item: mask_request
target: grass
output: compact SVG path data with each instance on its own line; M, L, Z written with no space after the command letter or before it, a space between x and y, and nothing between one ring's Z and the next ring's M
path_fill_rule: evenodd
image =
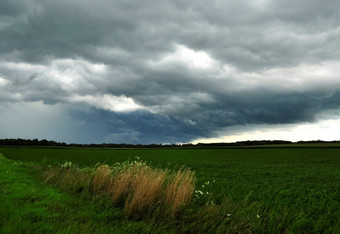
M115 209L103 200L102 201L85 199L68 193L65 193L56 188L48 186L40 180L40 171L32 164L16 162L8 159L0 155L0 233L55 233L59 232L64 233L158 233L166 231L163 227L159 227L142 221L124 220L122 213L119 209Z
M123 206L127 216L145 215L156 210L166 213L166 211L171 210L171 216L174 217L178 211L188 205L192 200L194 189L194 174L188 169L180 169L176 172L172 172L168 169L154 168L149 166L146 162L140 161L128 161L123 163L116 163L112 166L104 164L100 164L93 168L81 168L74 166L71 162L67 162L58 167L49 167L43 171L42 176L45 182L57 185L65 190L72 192L79 192L86 191L90 193L94 196L102 196L107 198L112 201L113 206ZM159 210L161 206L164 210Z
M192 191L183 193L183 188L179 189L174 184L181 185L192 184L192 174L188 169L180 170L173 174L168 174L168 170L156 169L150 169L147 165L126 163L129 168L123 168L120 173L131 169L138 174L132 174L138 179L133 181L126 196L124 210L114 206L103 191L107 190L114 180L111 176L118 176L114 172L116 168L105 165L101 165L91 171L87 168L83 170L77 167L69 167L42 169L40 165L24 163L19 163L0 156L1 180L1 188L0 199L1 203L0 222L0 233L39 233L51 232L74 233L195 233L228 233L234 231L247 233L257 228L258 219L253 222L249 219L254 216L252 204L242 204L232 201L228 204L197 206L190 202L193 198L188 196ZM167 192L171 189L176 189L169 194L174 195L170 199L171 215L168 216L156 207L142 211L138 217L130 215L141 211L145 206L156 205L163 207L161 201L168 201L167 193L162 194L166 196L151 199L138 193L145 190L145 186L139 187L140 183L144 184L145 180L137 178L145 175L144 169L152 173L152 184L165 174L169 176L163 180L168 180L162 187ZM75 190L74 177L82 173L89 174L91 178L87 183L88 187L81 191ZM48 182L54 181L55 187L46 186L37 176L41 171L45 172L42 177ZM101 183L100 189L94 194L95 181ZM178 204L179 200L181 210L177 205L175 214L173 212L173 206ZM251 210L245 215L239 215L247 209ZM231 218L226 209L235 216ZM98 179L103 175L106 179ZM158 185L158 191L162 191ZM186 187L191 191L192 187ZM69 193L64 193L65 189ZM138 169L133 166L137 165Z
M208 198L217 204L228 203L225 197L231 199L230 208L224 211L225 207L210 207L205 209L216 209L226 215L230 213L232 217L239 216L227 222L245 222L241 225L244 231L248 224L241 217L249 217L249 222L254 225L249 230L260 230L271 233L276 232L317 232L337 233L340 228L340 148L332 148L306 147L302 148L262 148L198 149L104 149L42 148L0 148L7 157L25 162L33 162L39 164L47 164L58 165L66 161L71 161L81 167L87 166L92 167L98 162L112 165L117 162L122 162L137 155L158 168L178 169L178 165L184 165L195 171L196 179L196 185L203 192L211 192ZM183 225L189 229L196 230L190 223L191 215L187 215ZM205 181L217 181L212 185L206 185ZM252 207L253 202L257 203L258 207ZM199 214L210 213L200 210ZM257 213L250 217L247 213L253 214ZM260 223L255 223L258 218ZM170 229L165 229L167 233Z
M194 173L192 172L188 169L180 169L171 177L173 177L168 183L165 189L165 197L166 203L170 205L171 207L171 215L173 218L181 206L184 206L191 201L193 194L195 190L194 185Z

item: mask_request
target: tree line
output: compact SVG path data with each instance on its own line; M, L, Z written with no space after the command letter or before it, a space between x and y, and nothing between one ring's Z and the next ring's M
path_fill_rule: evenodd
M0 145L5 146L39 146L62 147L78 147L101 148L170 148L174 147L179 148L194 148L217 147L231 147L250 146L273 145L284 145L310 143L340 143L340 141L323 141L319 140L315 141L300 141L295 143L290 141L278 140L268 140L246 141L242 141L231 143L200 143L194 144L190 143L182 144L139 144L115 143L88 144L58 142L51 140L41 139L43 140L33 139L24 139L20 138L14 139L0 139Z

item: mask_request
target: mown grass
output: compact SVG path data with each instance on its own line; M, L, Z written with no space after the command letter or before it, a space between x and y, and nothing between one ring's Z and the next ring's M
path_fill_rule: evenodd
M163 168L178 168L178 165L185 165L196 172L196 185L201 186L206 181L217 181L214 185L209 187L209 191L213 193L213 199L219 204L226 197L241 203L245 200L251 203L255 201L260 205L258 212L260 219L259 229L269 232L301 231L337 233L340 228L340 149L336 148L249 148L243 149L239 148L225 149L125 149L77 149L29 148L0 148L5 155L14 159L49 164L59 164L65 161L71 161L81 166L93 166L98 162L112 165L116 162L122 162L136 155L156 166Z

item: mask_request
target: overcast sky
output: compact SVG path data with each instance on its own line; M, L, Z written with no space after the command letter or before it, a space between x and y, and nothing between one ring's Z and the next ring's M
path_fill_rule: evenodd
M273 139L298 140L340 140L340 0L250 0L142 0L71 0L0 0L0 138L35 138L78 143L174 143Z

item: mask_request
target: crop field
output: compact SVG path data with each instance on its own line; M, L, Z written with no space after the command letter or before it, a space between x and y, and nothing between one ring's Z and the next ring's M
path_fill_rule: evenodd
M79 207L77 213L66 213L71 210L59 208L64 216L71 217L68 229L64 227L63 231L74 232L76 225L79 221L79 212L91 213L88 218L92 220L86 227L82 226L83 230L103 232L112 232L112 230L149 233L152 229L155 233L164 232L181 232L181 227L176 229L177 222L170 224L160 223L156 225L153 219L142 220L138 219L117 218L108 228L104 229L103 225L109 225L103 219L94 215L96 209L103 209L91 201L86 212L82 203L90 201L85 198L77 199L79 195L65 192L52 185L45 184L41 178L38 167L58 165L69 161L81 168L86 167L93 167L98 163L104 163L110 165L128 160L133 160L137 157L156 168L165 168L177 170L183 166L195 172L195 187L203 192L209 192L209 200L218 205L226 198L232 199L234 203L242 204L239 209L244 209L245 204L255 204L252 211L248 212L254 219L246 217L253 226L248 229L236 230L242 232L265 232L269 233L290 232L317 232L340 233L340 148L332 147L257 147L205 149L104 149L82 148L49 148L1 147L0 152L8 159L7 167L21 163L21 168L5 168L5 163L0 164L0 197L0 201L7 199L6 203L1 204L0 218L7 217L7 221L0 221L3 228L0 232L17 232L9 228L11 215L15 216L10 197L6 191L12 191L5 179L16 181L16 176L22 181L36 185L35 193L40 193L51 196L56 196L61 204L65 199L65 204L70 203L72 207ZM56 231L55 223L51 221L47 230ZM15 170L10 176L3 171ZM25 193L19 188L17 193ZM227 215L233 218L233 212ZM234 223L243 216L239 214L238 218ZM222 229L214 229L214 233ZM96 225L102 226L95 230ZM124 229L114 229L118 226ZM39 219L34 221L39 224ZM30 229L36 231L41 229ZM83 219L87 219L85 214Z

